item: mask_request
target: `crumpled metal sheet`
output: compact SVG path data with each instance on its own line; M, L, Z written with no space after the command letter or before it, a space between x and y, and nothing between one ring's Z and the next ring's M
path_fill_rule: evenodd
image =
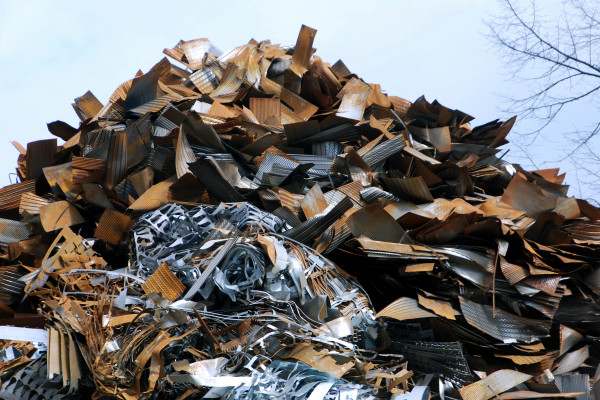
M279 218L263 211L247 203L233 203L216 206L201 206L187 211L182 206L174 204L168 204L139 218L132 228L132 245L134 249L131 271L140 276L147 276L157 268L161 263L166 262L174 268L185 268L186 260L193 256L198 247L217 223L222 220L227 220L238 230L243 231L251 227L262 230L268 233L278 233L288 229L287 224Z
M350 383L337 379L326 373L317 370L301 362L295 363L276 361L263 372L256 371L253 375L252 384L231 390L226 396L233 399L250 399L263 400L275 398L290 398L325 399L329 400L338 399L346 399L350 400L359 399L375 399L373 389L362 385Z

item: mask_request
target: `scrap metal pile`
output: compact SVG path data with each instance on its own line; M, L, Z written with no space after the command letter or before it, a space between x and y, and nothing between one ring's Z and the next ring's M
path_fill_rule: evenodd
M600 358L600 209L570 196L558 170L527 171L502 159L499 151L516 119L471 126L472 116L421 97L413 102L385 94L379 85L365 83L340 61L330 66L313 53L314 30L303 25L294 48L254 41L223 53L206 39L178 42L156 66L119 86L105 105L88 92L72 104L82 123L76 128L58 120L47 125L56 138L19 145L18 183L0 189L0 368L1 398L189 399L210 398L249 399L499 399L566 398L591 399L600 392L597 369Z

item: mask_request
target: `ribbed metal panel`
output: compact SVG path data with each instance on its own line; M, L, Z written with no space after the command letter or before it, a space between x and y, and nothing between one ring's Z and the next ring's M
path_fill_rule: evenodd
M32 179L19 183L7 186L1 189L0 190L0 210L4 211L19 208L21 200L23 194L30 193L35 193L35 185L36 181Z

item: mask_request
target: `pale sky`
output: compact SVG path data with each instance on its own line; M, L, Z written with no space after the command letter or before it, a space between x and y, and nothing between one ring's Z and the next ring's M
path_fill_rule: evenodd
M90 89L103 104L119 84L131 78L140 69L145 72L163 57L162 50L175 45L178 41L206 37L223 51L255 39L293 46L302 23L318 30L314 43L318 55L327 63L342 59L349 69L370 83L379 83L386 92L412 101L424 94L429 101L436 99L446 106L459 109L475 117L472 127L497 118L506 119L511 116L500 111L498 93L513 93L523 90L507 79L503 62L483 34L488 32L483 20L498 12L496 1L457 0L337 1L156 1L50 1L0 0L0 125L3 143L0 147L0 185L9 184L9 174L14 172L18 153L9 142L15 139L24 145L30 141L54 137L47 131L46 123L59 119L77 127L78 120L71 106L72 100ZM530 147L540 168L556 167L559 157L547 142L542 141ZM568 161L559 165L567 174L568 183L575 185L576 177ZM505 159L528 166L513 147ZM576 111L568 117L581 121L590 116ZM579 196L579 191L573 186L569 194ZM525 127L517 120L516 131ZM515 140L514 131L507 139ZM568 126L570 122L565 119L562 126Z

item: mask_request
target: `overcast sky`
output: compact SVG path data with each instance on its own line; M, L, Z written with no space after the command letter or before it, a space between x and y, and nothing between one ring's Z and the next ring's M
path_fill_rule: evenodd
M459 109L474 116L473 127L497 118L506 119L511 116L500 111L500 94L522 90L507 78L503 62L484 35L487 31L484 21L499 11L495 1L458 0L336 1L153 1L50 1L0 0L0 125L3 143L0 147L0 186L9 183L9 174L14 172L18 154L9 141L16 140L24 145L30 141L52 137L45 124L59 119L77 127L78 120L71 106L72 100L90 89L103 104L119 84L131 78L140 69L145 72L163 57L162 50L175 45L178 41L207 37L222 51L243 44L253 38L258 40L269 39L274 43L293 46L301 25L305 24L318 30L313 46L324 61L332 63L340 59L355 73L370 83L379 83L386 92L413 101L423 93L430 102L436 99L446 106ZM531 147L540 167L558 166L556 153L543 141ZM526 164L512 148L506 160ZM572 185L576 179L568 163L562 163ZM518 120L515 130L523 129ZM569 194L580 195L576 189Z

